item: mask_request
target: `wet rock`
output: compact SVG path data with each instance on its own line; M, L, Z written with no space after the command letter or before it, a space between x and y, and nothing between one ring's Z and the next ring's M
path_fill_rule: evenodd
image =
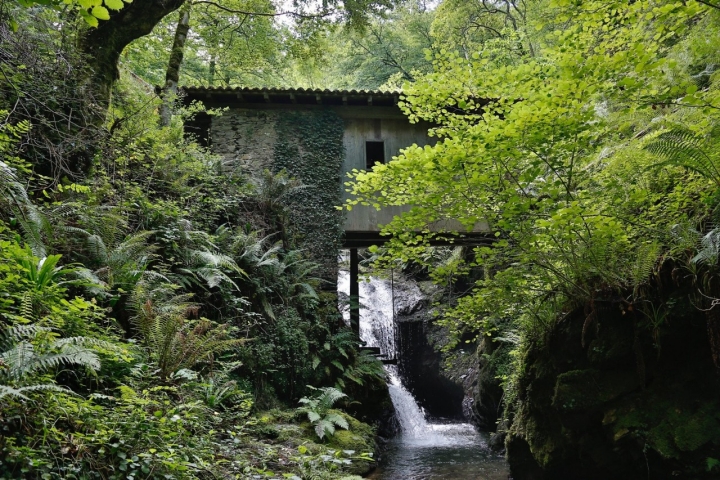
M513 421L505 443L513 477L519 479L603 480L608 479L718 479L718 472L708 472L708 459L720 458L720 379L713 364L707 333L706 316L689 302L686 291L669 291L656 301L669 305L665 322L655 330L641 312L624 308L622 300L595 306L596 323L588 322L588 306L576 310L557 323L545 338L530 345L523 360L524 366L518 385L518 399L511 413Z
M431 342L432 333L435 328L428 317L427 312L421 311L418 316L401 318L398 324L399 334L399 370L406 387L413 395L428 417L432 419L448 419L459 420L463 419L463 401L465 395L459 375L454 378L450 378L444 368L443 355L436 350Z

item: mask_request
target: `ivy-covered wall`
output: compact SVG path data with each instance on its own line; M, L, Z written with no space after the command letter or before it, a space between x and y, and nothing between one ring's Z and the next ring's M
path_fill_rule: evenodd
M286 110L232 109L221 116L213 118L211 130L213 150L224 157L225 168L239 170L248 175L258 177L266 170L277 173L284 169L291 176L301 181L305 187L294 190L291 200L290 227L297 246L307 252L310 257L322 265L317 275L333 283L328 285L334 290L334 283L337 276L337 253L341 245L343 230L343 214L334 207L342 203L340 183L342 174L341 169L345 155L343 143L344 121L332 110L319 109L302 111Z
M306 188L298 190L292 201L293 207L291 220L296 229L296 237L303 248L322 265L321 277L331 281L333 290L337 276L337 256L343 233L343 215L335 207L341 204L340 176L344 155L343 138L344 128L342 119L331 111L319 110L304 112L291 111L280 116L276 125L278 140L274 148L273 170L277 172L284 169L292 176L302 181Z

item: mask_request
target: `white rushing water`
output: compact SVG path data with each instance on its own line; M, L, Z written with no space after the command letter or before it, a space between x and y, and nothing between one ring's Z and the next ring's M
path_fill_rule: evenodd
M370 277L368 282L361 280L359 285L360 303L360 336L367 346L377 347L389 358L396 358L397 352L396 337L393 308L397 311L410 308L422 300L422 295L416 285L397 284L393 287L391 280ZM403 384L396 366L385 365L389 380L388 387L400 426L403 440L421 446L456 445L475 441L475 428L469 424L433 424L428 422L424 412L412 395ZM340 270L338 281L338 291L349 295L349 272ZM349 306L343 312L346 321L349 325Z

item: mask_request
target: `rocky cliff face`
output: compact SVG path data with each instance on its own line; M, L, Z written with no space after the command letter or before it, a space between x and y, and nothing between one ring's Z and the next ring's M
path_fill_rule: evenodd
M577 309L557 324L544 341L531 346L526 353L518 394L511 417L513 421L506 442L509 460L514 478L524 480L557 479L571 480L665 478L701 479L718 478L719 472L708 472L708 466L720 456L720 377L713 363L708 337L708 317L689 301L689 289L674 288L670 291L659 291L653 307L627 304L623 299L609 297ZM648 318L648 312L659 313L655 318Z
M470 343L463 343L449 352L441 353L441 349L449 342L449 331L435 323L436 313L432 306L436 301L442 301L442 290L428 282L408 282L412 287L404 286L399 288L418 288L422 293L418 301L401 306L396 310L399 330L400 371L408 388L431 419L468 420L484 430L494 432L502 412L501 403L503 393L498 378L498 366L503 364L508 350L505 346L486 337L478 341L469 336Z

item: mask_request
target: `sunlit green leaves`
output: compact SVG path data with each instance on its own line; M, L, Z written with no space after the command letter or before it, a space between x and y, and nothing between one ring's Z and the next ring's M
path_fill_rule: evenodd
M132 3L132 0L13 0L22 7L30 7L36 5L52 8L60 8L69 5L77 8L78 13L90 27L99 27L99 20L105 21L110 19L110 14L109 10L117 11L122 9L125 4Z
M536 12L527 20L533 24L535 55L507 55L508 37L484 42L483 49L467 56L441 50L434 52L434 72L406 86L403 104L412 121L427 120L437 125L430 132L441 139L434 147L410 147L389 164L369 172L353 172L348 186L355 197L348 203L374 206L411 205L415 207L385 227L384 232L396 236L390 247L393 254L422 261L431 223L439 219L454 219L467 227L483 219L497 242L478 251L477 263L493 274L477 284L477 290L448 315L448 327L462 329L462 325L486 330L502 318L513 318L530 331L569 300L593 298L597 289L621 289L638 284L635 258L651 256L642 248L648 235L663 236L665 218L675 222L701 215L711 194L714 142L706 139L718 121L719 97L714 68L718 37L702 35L702 29L717 30L716 20L698 3L669 1L613 2L590 1L578 2L552 1L546 12ZM640 149L662 139L663 121L679 122L694 141L684 158L668 163L668 154ZM680 148L665 141L663 148L682 153ZM517 35L523 45L527 34L521 30Z

